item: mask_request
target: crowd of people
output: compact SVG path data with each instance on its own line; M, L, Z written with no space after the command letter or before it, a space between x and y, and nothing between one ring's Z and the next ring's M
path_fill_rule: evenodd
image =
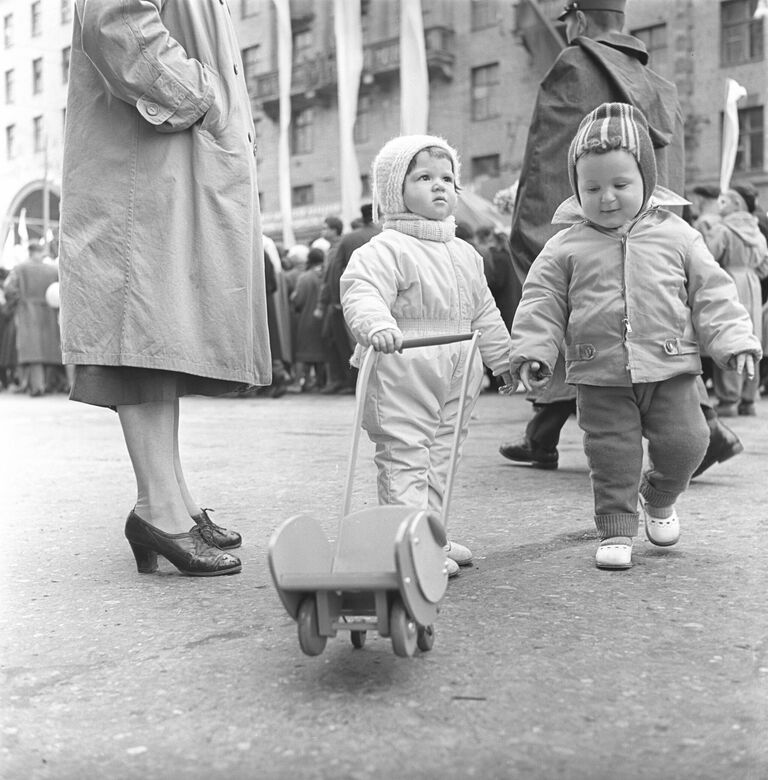
M696 474L739 453L744 446L719 417L756 414L768 256L764 219L754 188L738 184L683 213L685 188L682 114L675 87L648 67L648 52L640 40L623 32L625 0L569 1L561 15L568 43L540 84L517 190L509 240L489 227L457 225L453 214L461 191L459 153L440 135L407 135L388 140L372 163L372 199L348 233L337 215L328 215L316 240L281 251L261 230L252 117L235 36L226 6L182 0L162 6L134 3L131 32L102 4L87 4L75 18L65 136L60 242L62 360L72 365L70 398L116 411L136 479L137 498L124 527L139 573L152 573L161 554L186 575L213 576L240 572L239 533L214 523L187 483L179 453L180 397L187 395L353 394L361 350L370 346L378 353L364 403L363 425L375 446L379 501L440 511L446 485L448 432L457 418L458 382L466 375L470 408L485 383L506 392L522 380L535 410L522 438L500 448L503 457L555 470L560 429L578 409L594 496L598 568L628 569L641 515L652 544L672 547L680 534L675 501ZM55 278L34 258L5 280L6 304L16 305L18 357L35 389L49 352L21 350L22 319L56 322L55 311L43 312L40 291ZM398 353L406 337L437 336L443 340L480 330L478 359L463 343L443 343L432 352ZM473 559L469 548L446 539L446 572L453 574ZM712 400L702 377L702 351L712 360ZM643 471L642 438L648 439L651 463ZM154 62L154 70L136 71L136 60ZM22 303L34 279L37 293Z

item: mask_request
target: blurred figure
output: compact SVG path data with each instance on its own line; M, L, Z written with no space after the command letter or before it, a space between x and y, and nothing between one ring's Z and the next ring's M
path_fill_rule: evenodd
M16 331L14 311L15 306L7 301L3 286L10 272L4 268L0 268L0 389L6 389L14 385L18 388L15 375L17 363L16 338Z
M692 218L691 225L703 234L708 230L711 225L720 222L721 218L718 201L720 190L718 186L698 185L690 190L689 197L691 202L690 213Z
M306 268L299 278L291 301L298 318L295 359L295 374L298 392L308 392L325 384L325 371L326 353L323 341L314 312L317 302L323 275L325 257L322 250L316 247L309 250Z
M43 248L36 242L30 242L28 259L16 265L11 271L4 285L6 300L15 310L17 359L24 376L23 383L32 397L42 396L47 389L46 366L62 366L61 346L57 310L48 305L45 294L51 284L58 282L58 269L56 265L44 262Z
M365 204L361 209L362 226L344 235L328 256L323 282L314 316L322 321L322 331L325 339L328 356L328 383L322 392L326 394L354 394L356 376L356 370L351 369L350 362L353 351L353 340L345 322L342 310L340 294L340 280L354 251L365 244L381 230L373 221L371 204Z
M721 193L719 200L721 221L713 223L703 236L708 247L721 267L732 277L736 285L739 299L750 315L755 335L762 337L762 317L760 275L768 276L768 245L758 226L756 217L749 212L744 198L733 188ZM747 374L738 374L714 366L714 387L718 400L717 414L721 417L756 414L755 403L758 396L759 372L750 378Z

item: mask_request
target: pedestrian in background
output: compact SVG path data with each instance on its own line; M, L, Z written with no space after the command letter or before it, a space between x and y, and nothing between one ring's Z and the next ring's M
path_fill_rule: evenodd
M626 0L581 0L567 3L558 20L563 21L568 45L561 53L540 84L526 146L512 220L510 240L513 261L521 283L544 244L562 227L551 220L559 204L571 194L567 173L567 150L583 116L604 102L618 101L633 104L648 120L660 184L680 193L684 191L684 135L683 118L675 86L648 67L649 55L641 39L623 33ZM566 385L562 357L547 388L529 396L535 411L521 438L501 445L500 454L513 461L529 463L538 468L557 469L559 454L557 448L562 427L576 410L574 389ZM710 427L710 445L697 473L744 450L737 436L718 420L702 380L699 384L699 402Z
M325 376L326 354L324 342L314 312L318 299L324 268L325 256L322 250L316 247L309 250L305 269L299 278L291 301L298 318L297 324L295 377L300 393L322 388L326 380Z
M443 139L425 134L395 138L384 145L372 164L376 208L383 219L383 230L355 250L341 278L343 313L358 344L353 361L358 366L363 348L371 345L378 354L365 392L363 425L375 447L379 504L404 504L441 513L455 426L459 414L460 389L464 375L470 373L460 436L466 438L471 413L480 392L484 362L498 375L508 370L510 338L485 280L481 256L465 242L456 238L454 217L460 174L457 152ZM399 352L404 338L454 334L480 330L480 358L469 364L467 342ZM471 550L451 541L446 549L449 576L458 573L458 566L471 563Z
M6 301L13 311L15 319L17 359L22 376L21 384L33 398L43 395L48 387L47 369L63 365L57 311L47 304L46 292L50 286L58 281L59 273L56 265L44 262L44 249L37 241L31 241L28 246L28 259L17 264L11 271L4 284Z
M61 302L64 360L76 365L71 399L116 409L137 482L137 500L124 528L140 573L155 571L159 553L185 574L209 576L240 572L241 560L224 550L241 545L240 534L214 524L188 487L179 456L179 397L190 394L219 395L245 386L270 384L271 374L266 317L262 239L249 96L227 4L181 0L159 3L125 0L121 3L99 2L78 3L74 18L64 150L60 239Z
M585 117L568 150L568 173L574 194L555 214L559 223L572 225L549 240L528 274L512 329L513 348L512 369L530 391L548 383L564 344L567 381L574 386L594 494L595 522L601 541L594 558L599 569L625 569L631 567L632 541L638 530L638 488L648 541L663 548L676 544L680 531L675 504L708 449L708 427L698 405L697 378L701 371L699 343L720 367L752 377L762 349L731 278L718 267L699 233L664 207L683 204L682 198L658 187L653 147L644 116L631 105L607 102ZM643 437L648 441L649 467L643 472Z
M739 299L750 315L754 332L759 339L762 335L762 309L760 283L761 276L768 276L768 244L759 229L756 217L749 212L744 198L735 190L728 189L720 194L719 201L721 219L708 227L704 234L705 242L718 263L734 280ZM756 415L755 402L758 398L759 372L752 376L735 374L716 365L714 369L714 388L718 401L718 416L731 417L738 415Z
M17 365L15 310L15 303L8 303L3 286L10 272L7 268L0 268L0 389L9 389L14 386L16 393L21 391L16 373Z

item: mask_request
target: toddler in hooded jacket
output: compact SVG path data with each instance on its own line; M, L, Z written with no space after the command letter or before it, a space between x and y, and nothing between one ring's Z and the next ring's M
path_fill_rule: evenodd
M699 233L664 207L686 202L656 184L655 160L645 118L637 109L623 103L605 103L584 117L569 148L568 165L574 196L561 205L551 221L571 225L550 239L531 267L512 327L513 349L512 372L530 391L547 383L559 351L564 348L567 382L576 385L578 416L590 469L600 547L596 551L596 566L607 569L625 569L631 567L632 541L639 527L638 498L649 542L662 547L674 545L679 538L679 521L675 504L705 454L709 439L707 423L701 412L694 379L701 373L700 346L722 367L753 375L762 353L747 312L739 302L733 281L715 262ZM647 439L650 465L644 473L642 437Z
M372 345L377 353L364 401L363 425L375 447L378 494L380 504L404 504L441 513L444 492L463 375L470 373L461 434L462 442L483 380L482 361L498 376L509 370L510 337L485 280L482 257L466 242L455 237L454 213L459 183L459 159L454 149L442 138L426 135L396 137L383 147L373 162L374 218L383 221L383 231L354 252L341 279L341 299L345 318L358 344L352 363L359 364L362 349ZM479 358L469 362L469 341L399 352L404 338L459 334L480 329ZM472 553L464 546L450 541L447 550L449 575L457 574L459 565L471 563Z

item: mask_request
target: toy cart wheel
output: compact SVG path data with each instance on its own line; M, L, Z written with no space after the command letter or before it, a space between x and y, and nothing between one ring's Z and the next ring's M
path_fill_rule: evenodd
M417 627L415 621L409 616L401 599L398 597L393 601L390 612L390 633L394 653L401 657L411 657L415 652L417 641Z
M365 646L367 632L363 630L353 630L350 632L352 645L357 649L361 649Z
M306 655L315 656L321 654L325 648L328 638L319 634L316 602L314 596L306 596L300 604L297 615L297 622L299 643L302 650Z
M417 634L417 645L420 650L425 652L431 650L434 644L435 638L434 628L431 624L427 626L419 626Z

